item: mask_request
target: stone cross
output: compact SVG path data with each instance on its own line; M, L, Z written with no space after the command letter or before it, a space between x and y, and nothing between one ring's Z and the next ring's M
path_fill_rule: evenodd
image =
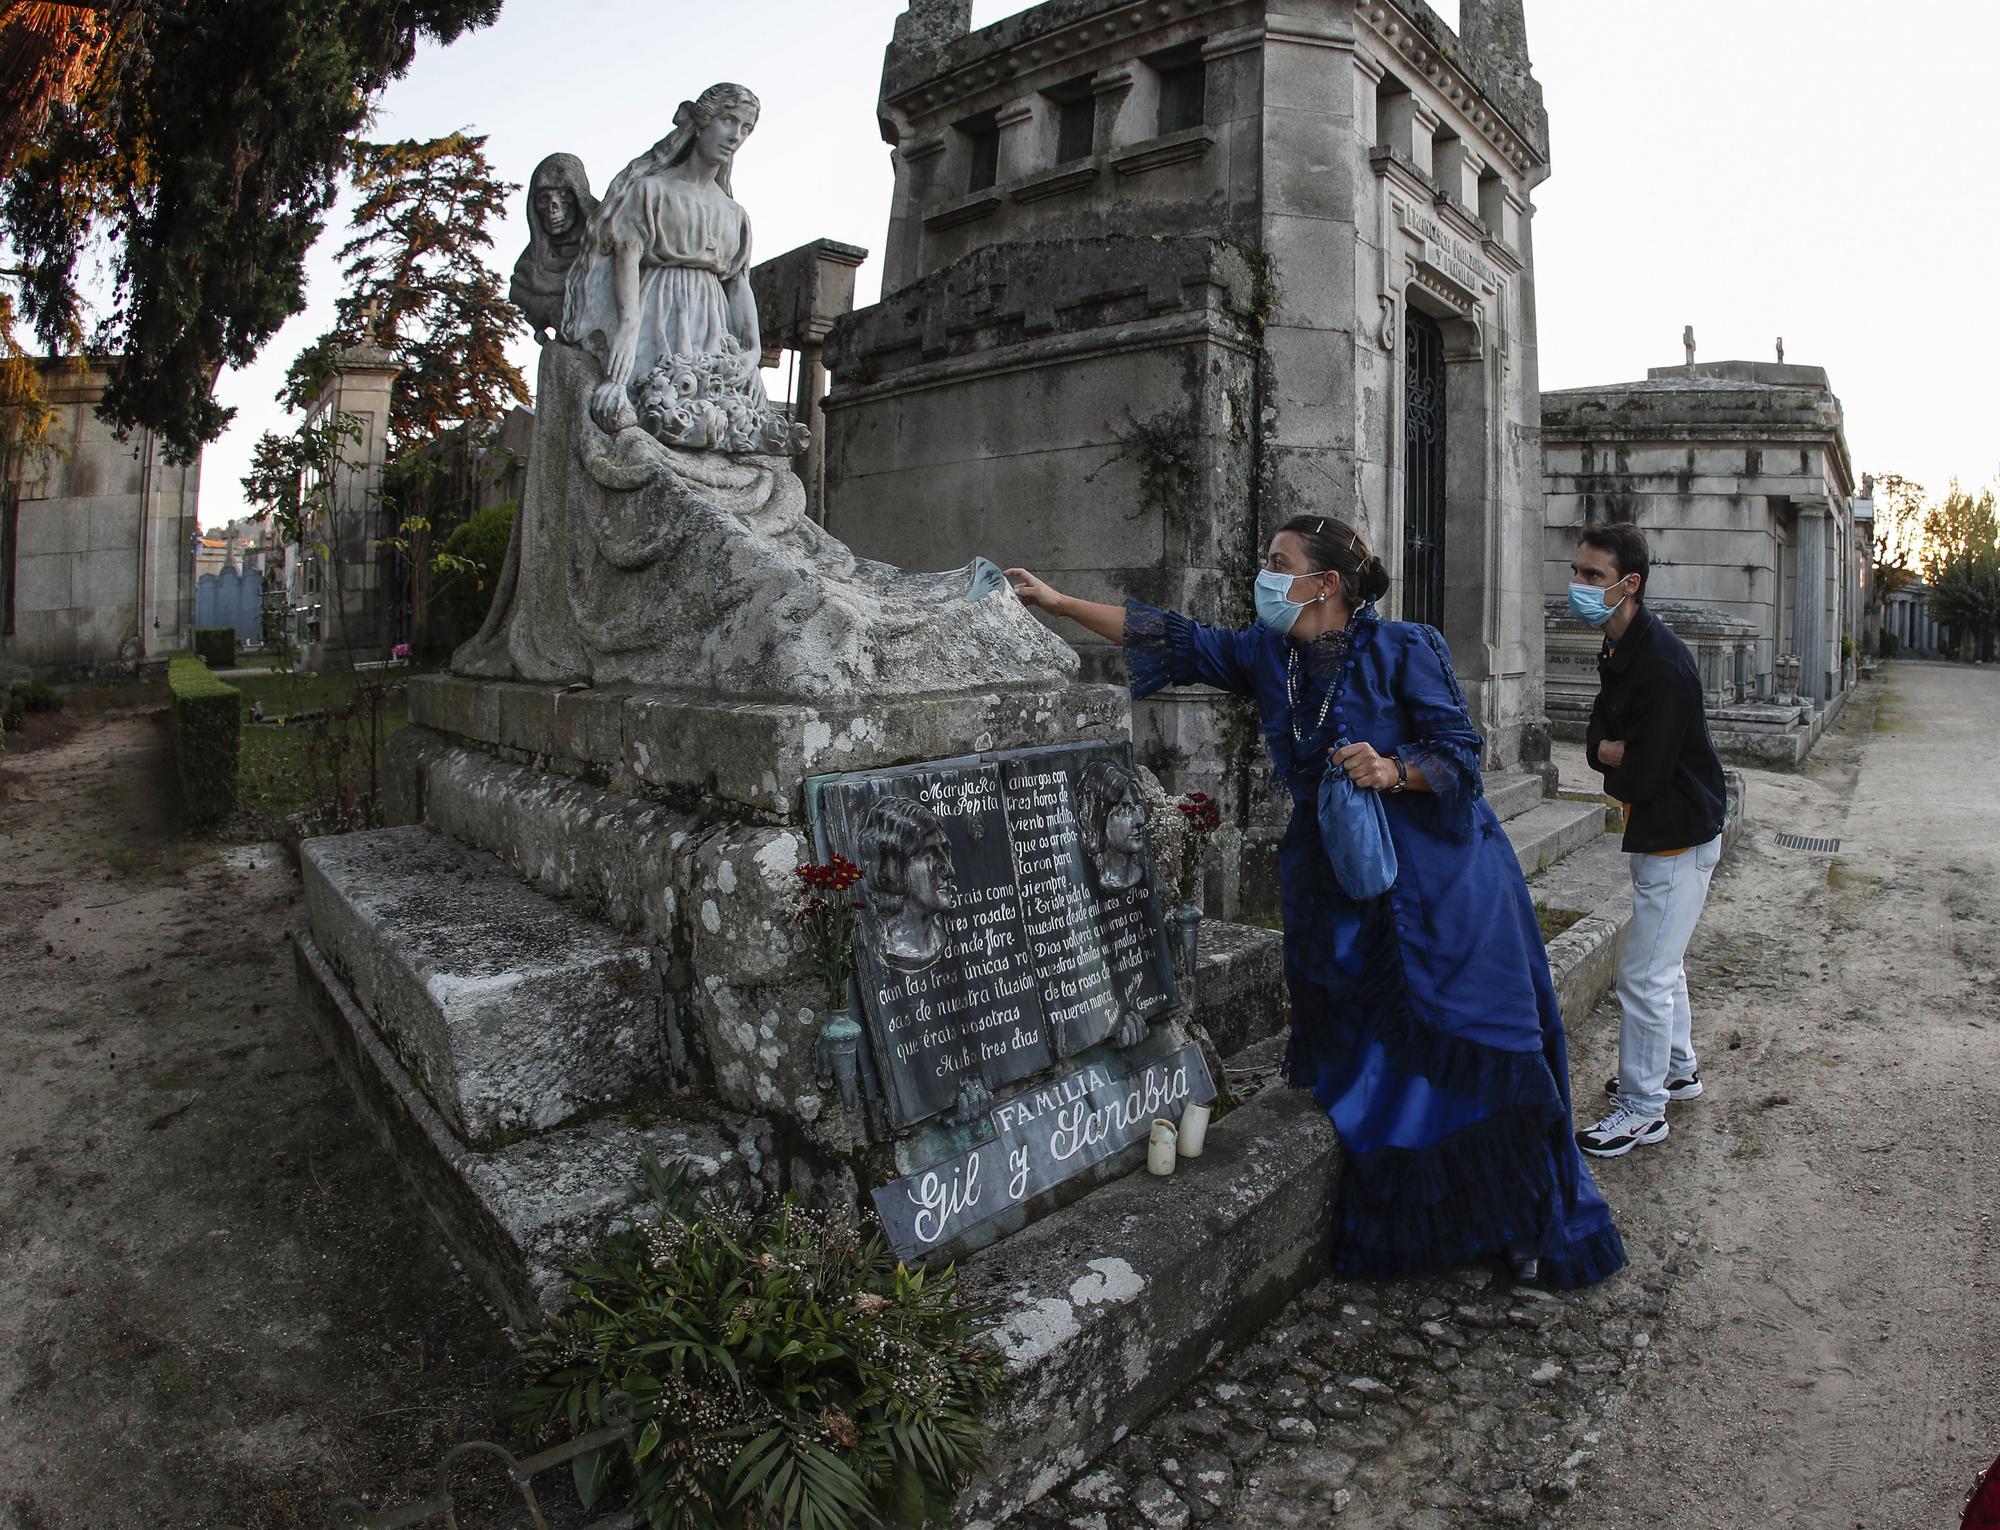
M374 341L377 337L376 333L383 307L379 293L371 293L360 309L362 337L365 341Z
M1691 369L1695 364L1696 345L1693 328L1691 324L1684 327L1682 342L1685 349L1686 359L1686 365Z

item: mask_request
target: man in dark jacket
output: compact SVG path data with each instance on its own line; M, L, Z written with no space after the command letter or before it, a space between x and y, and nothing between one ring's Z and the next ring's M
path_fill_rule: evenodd
M1644 596L1651 561L1643 531L1623 523L1586 528L1573 558L1570 600L1572 612L1606 633L1599 664L1600 686L1586 734L1589 763L1603 775L1606 791L1626 806L1624 845L1632 871L1634 915L1616 984L1622 1011L1619 1076L1606 1083L1612 1106L1606 1117L1576 1135L1584 1152L1610 1158L1667 1137L1666 1102L1693 1099L1703 1093L1691 1035L1691 1013L1683 960L1720 853L1725 797L1723 770L1708 735L1699 672L1683 641L1646 611Z

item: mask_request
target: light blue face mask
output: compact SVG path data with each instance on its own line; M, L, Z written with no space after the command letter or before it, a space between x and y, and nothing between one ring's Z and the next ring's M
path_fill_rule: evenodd
M1594 627L1603 627L1627 597L1621 596L1618 602L1607 604L1604 590L1588 585L1571 583L1568 588L1569 607L1573 615Z
M1287 597L1295 577L1301 577L1264 569L1255 577L1254 600L1258 618L1263 625L1280 634L1288 633L1301 613L1314 602L1294 602Z

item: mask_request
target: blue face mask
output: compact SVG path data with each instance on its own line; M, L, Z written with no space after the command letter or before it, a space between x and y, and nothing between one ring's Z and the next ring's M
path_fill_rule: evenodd
M1605 591L1593 586L1571 583L1568 587L1569 606L1572 614L1593 627L1602 627L1609 621L1618 607L1625 602L1622 594L1618 602L1606 604Z
M1280 634L1288 633L1301 613L1313 602L1295 602L1289 599L1289 591L1295 576L1265 569L1255 577L1254 600L1258 618L1263 625Z

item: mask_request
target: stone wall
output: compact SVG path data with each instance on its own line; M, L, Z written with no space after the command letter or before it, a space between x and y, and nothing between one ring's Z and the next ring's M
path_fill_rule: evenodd
M1546 121L1527 64L1518 3L1480 3L1464 40L1421 4L1332 4L1296 12L1259 0L1184 0L1172 6L1054 0L973 32L961 6L916 5L887 52L879 113L897 167L881 303L837 325L829 339L827 526L861 552L949 567L976 553L1028 565L1079 596L1164 601L1219 622L1248 619L1247 585L1270 531L1292 514L1317 510L1357 519L1396 579L1388 614L1417 614L1407 588L1424 557L1442 560L1442 595L1428 614L1445 632L1496 764L1544 760L1537 383L1529 196L1546 172ZM1201 786L1250 811L1256 769L1242 720L1210 698L1143 706L1135 720L1141 756L1175 789ZM1442 543L1411 536L1404 471L1412 378L1404 336L1411 313L1441 327L1445 354L1431 407L1445 425ZM1116 676L1115 657L1083 643L1092 675Z
M43 389L56 410L48 450L20 461L0 490L0 682L27 675L56 681L136 671L190 645L193 614L192 560L201 464L171 465L149 431L121 442L95 410L110 376L102 364L43 362Z

